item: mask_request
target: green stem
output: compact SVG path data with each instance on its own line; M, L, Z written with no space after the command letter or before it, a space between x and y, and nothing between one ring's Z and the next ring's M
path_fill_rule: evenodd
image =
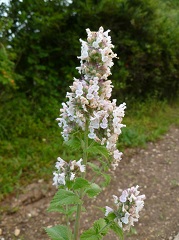
M88 142L88 123L86 123L85 131L84 135L84 139L83 154L83 163L86 167L87 166L88 152L87 154ZM80 225L80 220L81 210L82 204L78 204L77 207L76 218L74 232L74 240L78 240ZM81 199L83 195L83 190L80 190L80 194L79 195ZM84 179L86 175L86 171L81 174Z
M79 231L80 223L81 208L81 204L78 204L77 207L76 219L75 223L74 236L74 240L78 240Z
M70 215L66 214L66 218L67 226L69 226L69 216ZM66 205L66 211L68 214L68 205Z

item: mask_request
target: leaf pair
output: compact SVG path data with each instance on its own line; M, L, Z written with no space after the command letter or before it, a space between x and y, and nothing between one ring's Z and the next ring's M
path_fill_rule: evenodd
M65 210L63 208L64 205L75 205L79 204L81 205L83 203L79 196L74 192L70 190L60 189L59 189L53 198L48 209L48 211L56 211L61 212L66 214ZM74 191L81 190L79 189L84 189L84 193L88 195L90 198L95 196L99 194L101 192L101 188L96 184L95 183L91 183L85 179L81 178L76 178L76 179L72 187Z

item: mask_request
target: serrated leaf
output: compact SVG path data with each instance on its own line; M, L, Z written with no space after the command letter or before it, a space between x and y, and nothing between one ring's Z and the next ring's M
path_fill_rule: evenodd
M101 218L99 219L96 221L95 221L93 225L96 232L99 233L104 236L108 233L109 229L109 225L108 227L106 221L102 218Z
M82 233L81 237L80 235L80 240L101 240L102 239L102 235L97 233L96 232L94 228L93 227L89 229Z
M48 208L48 212L59 212L65 214L66 212L66 210L61 206L51 206L51 204Z
M60 206L74 204L81 204L82 202L76 194L71 191L62 189L59 189L58 191L53 198L50 204L50 207L48 208L53 208L57 206Z
M74 137L69 140L64 142L65 144L66 145L72 149L75 150L77 150L81 148L81 144L80 139L79 139L75 137Z
M60 225L55 226L50 228L45 228L45 230L50 238L53 240L72 240L72 234L70 229L66 226Z
M77 206L74 206L70 207L66 213L68 216L72 215L73 213L77 211Z
M66 186L70 191L73 185L73 181L67 180L66 181Z
M107 160L109 157L109 153L105 146L94 144L96 145L89 146L87 150L88 153L90 153L94 155L94 154L97 155L98 154L104 156Z
M86 190L87 195L90 197L92 197L96 196L101 192L101 188L99 187L100 186L94 183L91 183L90 187Z
M124 240L124 236L122 228L119 227L117 223L114 222L111 226L110 224L110 229L113 230L114 233L119 237L120 237L121 240Z
M82 178L76 178L75 183L74 181L73 189L75 190L88 187L90 186L90 184L86 179Z

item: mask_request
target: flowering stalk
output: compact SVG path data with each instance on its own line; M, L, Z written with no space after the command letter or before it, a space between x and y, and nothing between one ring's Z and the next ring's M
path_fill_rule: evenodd
M83 161L85 166L87 165L88 155L87 151L88 147L88 124L86 123L84 135L84 140L83 157ZM81 209L82 205L80 204L77 205L76 219L75 223L74 236L74 240L78 240L79 231L80 225L80 221ZM83 190L80 190L80 198L82 198L83 192ZM87 172L82 172L82 177L85 178L85 173Z
M107 79L111 73L110 69L113 65L113 58L118 57L112 50L113 46L111 42L111 38L108 34L109 30L105 31L101 26L98 32L92 32L88 29L86 29L88 37L86 42L80 39L82 45L80 60L81 66L77 68L81 76L79 79L74 78L73 84L70 88L72 92L67 92L66 96L68 100L66 103L62 103L61 113L59 118L57 118L58 124L62 129L62 135L66 144L73 147L82 152L83 157L77 161L73 160L67 162L61 158L57 158L56 169L54 173L53 184L59 189L50 203L49 211L57 211L66 215L67 222L74 213L76 217L73 233L68 222L66 226L60 225L50 228L45 228L52 240L58 239L79 240L80 218L83 205L84 196L93 197L97 196L101 191L104 183L100 186L94 182L95 176L90 182L86 177L86 168L90 167L96 175L103 176L106 182L109 182L109 176L105 173L109 169L105 166L112 166L113 170L117 167L121 159L122 154L117 148L118 137L121 133L121 128L126 126L122 122L126 106L125 102L117 106L116 99L110 100L113 86L111 81ZM121 239L123 239L123 231L130 229L139 218L139 212L143 208L145 196L139 195L138 186L123 191L122 195L119 198L113 194L116 209L106 206L104 218L98 219L91 228L83 232L80 237L80 240L95 239L102 239L111 229ZM99 165L96 165L88 160L88 155L96 153Z
M62 103L63 108L61 110L60 118L56 118L62 128L62 135L65 141L67 141L72 133L78 130L85 131L86 120L89 124L88 133L88 137L106 147L110 155L113 159L112 165L114 169L117 167L122 155L119 151L116 146L119 134L121 134L121 128L126 126L121 123L124 116L124 111L126 107L125 103L116 106L116 99L110 100L112 90L113 86L111 81L106 79L111 73L110 69L113 65L112 59L117 57L117 55L113 53L112 48L114 47L111 43L111 37L108 36L109 30L105 32L101 26L98 32L91 32L88 28L87 31L88 37L86 42L80 39L82 46L81 55L79 58L81 61L81 66L77 68L82 76L80 80L75 78L73 84L71 87L71 92L67 92L66 96L69 100L65 103Z

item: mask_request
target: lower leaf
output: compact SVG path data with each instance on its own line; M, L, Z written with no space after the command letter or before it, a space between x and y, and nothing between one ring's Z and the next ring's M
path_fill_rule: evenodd
M50 228L45 228L45 230L50 238L53 240L72 240L72 233L70 229L66 226L60 225L55 226Z
M101 240L102 238L101 234L98 234L94 228L93 227L89 229L82 233L81 237L80 235L80 240Z
M111 231L112 229L114 233L119 237L120 237L121 240L124 240L124 236L123 229L118 226L119 225L114 222L110 227Z

